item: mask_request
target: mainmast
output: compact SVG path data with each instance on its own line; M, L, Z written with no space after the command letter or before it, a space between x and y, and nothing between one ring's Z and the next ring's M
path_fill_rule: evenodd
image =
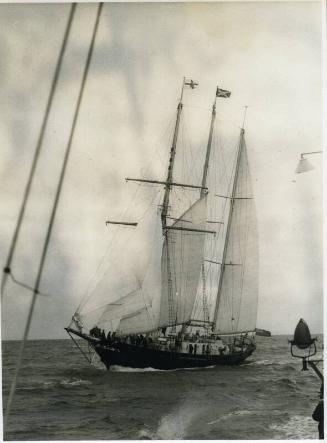
M218 285L217 295L213 321L213 328L215 328L217 319L220 301L221 295L221 290L224 271L225 271L226 261L227 248L229 240L233 209L234 205L236 189L237 182L239 170L241 155L244 145L244 132L245 134L244 125L247 106L245 110L244 116L243 125L240 132L240 138L238 148L236 164L232 191L230 199L230 206L226 233L222 258L220 275ZM227 265L233 265L232 263Z
M203 175L200 196L203 197L207 193L207 189L206 185L211 151L212 141L214 126L216 115L216 105L217 97L224 98L228 98L231 96L231 92L220 88L217 86L214 103L212 109L211 122L208 140L206 153L206 157L203 171ZM244 127L244 121L243 124Z
M207 192L206 188L207 184L207 180L209 165L211 150L212 142L214 127L216 116L216 105L217 97L227 98L231 95L230 91L222 90L217 86L214 102L212 108L211 121L209 134L207 146L205 162L203 172L202 185L201 183L202 188L200 194L202 198ZM203 290L203 304L207 311L207 304L205 287L204 264L204 262L202 266ZM215 313L215 319L216 317L216 311Z
M216 115L216 111L217 91L216 93L214 102L212 108L211 121L208 140L207 144L206 155L204 166L203 173L200 195L201 198L205 196L208 192L206 188L207 179L208 173L212 142L214 126ZM205 270L205 266L203 261L201 269L202 277L202 289L204 317L204 321L209 323L209 313L207 303L206 285ZM183 333L185 330L185 326L182 331Z
M208 193L207 182L207 178L208 174L212 143L214 127L215 123L216 115L216 107L217 97L224 98L229 98L232 92L219 88L217 85L214 102L212 107L211 120L208 140L207 145L205 161L203 170L203 174L200 194L200 198L202 198ZM209 322L208 308L207 303L205 283L205 269L204 262L209 260L204 260L201 268L203 287L203 302L205 322ZM214 221L210 221L210 223L221 223ZM207 231L207 233L213 233L213 231ZM184 332L186 327L185 325L182 331Z
M204 167L203 172L202 184L201 185L202 187L200 195L202 198L207 192L205 188L206 188L207 177L208 173L209 163L211 151L212 141L214 126L216 115L216 107L217 93L216 91L215 100L212 109L211 122L208 140L207 145L206 155Z

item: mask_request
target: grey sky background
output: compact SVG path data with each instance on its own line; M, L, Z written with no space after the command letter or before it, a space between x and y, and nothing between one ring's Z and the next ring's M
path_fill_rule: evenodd
M199 80L199 88L185 95L185 119L196 158L202 161L200 154L207 138L211 107L216 85L232 91L232 97L218 104L218 127L222 128L222 142L225 148L234 147L242 121L243 105L249 105L246 127L246 136L255 194L260 238L260 279L258 326L279 333L291 334L300 316L307 321L313 332L321 332L323 328L322 197L322 159L320 155L309 158L316 170L296 176L295 169L301 152L321 150L322 146L322 115L321 2L258 2L225 3L105 4L75 137L41 288L52 296L38 298L30 338L61 338L105 250L110 236L104 220L122 213L136 189L123 179L128 176L162 176L166 164L171 136L168 130L174 120L183 75ZM70 7L63 4L0 4L0 67L1 213L0 252L3 267L14 228L33 154L57 57ZM41 158L12 268L16 277L33 285L63 154L69 131L96 10L96 4L79 4L68 46ZM9 283L2 305L2 334L4 339L21 338L30 300L30 293Z

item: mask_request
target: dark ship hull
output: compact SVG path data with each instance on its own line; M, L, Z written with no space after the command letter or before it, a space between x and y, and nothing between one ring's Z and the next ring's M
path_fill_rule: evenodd
M198 368L219 365L238 365L245 361L254 351L257 348L253 342L248 343L240 350L233 350L226 354L215 355L205 354L184 353L172 350L161 350L154 347L134 345L120 342L111 344L101 342L101 340L79 332L70 328L66 328L67 332L78 336L86 340L99 356L107 369L115 365L134 368L150 368L166 370L189 368Z
M233 352L227 355L213 355L189 354L170 351L163 351L156 349L143 348L136 346L125 344L119 344L107 347L99 344L93 347L108 370L112 365L116 365L135 368L152 368L166 370L188 368L208 367L214 365L236 365L242 363L246 358L250 356L255 349L255 345L243 351Z

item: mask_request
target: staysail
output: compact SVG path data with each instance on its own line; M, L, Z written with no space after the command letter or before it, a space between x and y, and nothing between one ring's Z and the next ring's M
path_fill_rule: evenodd
M161 264L162 274L162 294L161 298L159 327L185 323L190 320L197 291L203 257L203 251L205 239L207 197L205 196L199 199L167 230L163 247Z
M250 172L244 135L244 131L242 128L232 196L230 200L230 213L226 236L224 253L221 267L214 324L215 330L221 334L226 334L249 331L254 331L256 326L258 291L258 235Z

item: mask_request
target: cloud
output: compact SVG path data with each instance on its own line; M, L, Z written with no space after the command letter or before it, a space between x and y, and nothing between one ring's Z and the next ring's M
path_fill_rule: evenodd
M46 268L43 283L48 292L58 294L51 302L39 301L37 314L33 323L32 337L42 337L48 319L47 336L63 337L63 327L77 305L104 252L109 235L104 223L108 216L121 214L135 192L135 186L124 182L126 176L143 174L164 177L171 137L165 130L172 127L183 75L193 77L200 82L199 88L185 95L184 142L188 140L197 166L201 164L201 150L206 140L214 91L217 84L232 91L231 100L218 103L218 126L225 151L234 149L245 104L250 104L247 121L247 139L258 212L261 258L259 324L280 334L289 330L289 314L307 317L312 297L315 302L315 310L310 319L313 329L322 330L320 287L322 283L321 212L321 169L317 158L315 171L292 182L299 152L321 149L321 112L320 3L267 2L233 3L141 4L105 3L93 60L84 96ZM3 263L8 249L38 133L68 11L68 5L25 4L17 5L1 4L0 24L2 64L1 70L2 86L0 93L2 157L1 180L1 215L3 227L0 239ZM29 205L14 264L18 274L27 278L34 275L70 126L97 5L79 4L33 189L33 196ZM4 337L20 337L26 305L18 289L11 288L4 302ZM278 324L271 314L282 306ZM8 326L14 317L18 319L15 331Z

